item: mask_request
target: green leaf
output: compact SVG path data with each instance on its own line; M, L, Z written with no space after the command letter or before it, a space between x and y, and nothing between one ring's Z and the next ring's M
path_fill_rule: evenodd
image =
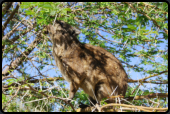
M45 20L43 19L38 19L37 22L39 24L40 24Z
M21 3L20 8L25 9L29 8L30 7L30 3L28 2L22 2L22 5Z
M63 10L70 11L71 13L71 8L66 8Z
M44 3L43 8L47 9L51 9L53 7L49 4L45 4Z
M50 12L50 15L53 16L56 14L56 11L54 10Z
M128 28L136 30L136 27L133 25L127 25Z
M25 11L27 15L35 15L35 12L34 12L30 10L27 10Z
M14 46L15 45L10 45L11 50Z

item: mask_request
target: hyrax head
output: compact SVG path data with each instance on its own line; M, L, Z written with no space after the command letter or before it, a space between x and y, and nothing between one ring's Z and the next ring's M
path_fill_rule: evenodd
M48 26L47 24L47 29L48 33L53 34L54 34L63 33L61 34L69 33L71 36L76 37L80 34L80 31L74 27L73 27L65 22L64 21L56 20L56 23L55 21L54 25L49 24Z

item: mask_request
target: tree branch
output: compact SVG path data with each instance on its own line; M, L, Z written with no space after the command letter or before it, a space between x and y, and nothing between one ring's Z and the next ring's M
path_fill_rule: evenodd
M6 5L2 10L3 14L5 14L9 9L12 5L13 2L7 2Z
M37 36L40 38L35 39L23 53L17 58L8 66L7 67L4 71L3 69L2 75L5 76L9 75L9 73L11 70L15 70L19 65L21 65L25 58L24 54L25 55L27 55L28 56L36 46L42 39L43 38L39 35Z
M7 26L7 25L13 17L16 12L18 11L20 3L18 3L16 7L11 14L2 27L2 31L4 31Z
M157 76L164 73L168 72L168 70L164 71L163 71L159 73L152 75L149 76L141 79L137 80L128 79L128 83L140 82L143 83L152 83L159 84L157 82L147 81L145 81L146 79ZM169 83L165 81L165 84ZM164 83L159 83L162 84Z

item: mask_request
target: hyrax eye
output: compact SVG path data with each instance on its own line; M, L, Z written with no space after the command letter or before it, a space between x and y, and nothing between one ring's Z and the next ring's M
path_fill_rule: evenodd
M59 22L59 23L62 27L64 23L63 22Z

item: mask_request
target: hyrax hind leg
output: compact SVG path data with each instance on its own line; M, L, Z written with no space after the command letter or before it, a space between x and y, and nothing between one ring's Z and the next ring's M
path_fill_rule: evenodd
M104 82L98 82L98 84L96 84L95 89L95 94L98 101L100 104L100 102L103 98L107 98L111 95L112 91L110 85L108 83Z

